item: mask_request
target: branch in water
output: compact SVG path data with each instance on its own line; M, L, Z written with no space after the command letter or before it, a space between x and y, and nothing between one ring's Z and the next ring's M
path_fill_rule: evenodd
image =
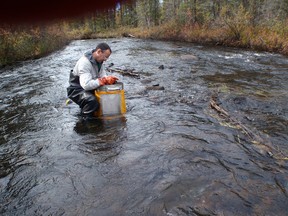
M244 125L238 120L232 117L227 111L220 107L218 103L217 102L217 96L215 95L213 95L210 100L210 105L212 109L216 110L218 114L224 118L226 122L230 123L237 128L242 130L242 132L248 136L252 142L254 144L255 144L263 150L271 157L273 157L274 156L272 152L278 152L277 150L272 147L268 140L264 140L260 135L258 135L246 126ZM269 143L270 144L265 144L265 143Z
M135 69L123 69L125 70L119 69L113 69L108 67L108 68L105 69L110 72L114 72L122 74L124 76L129 76L137 78L140 78L140 76L137 72L136 74L133 70Z

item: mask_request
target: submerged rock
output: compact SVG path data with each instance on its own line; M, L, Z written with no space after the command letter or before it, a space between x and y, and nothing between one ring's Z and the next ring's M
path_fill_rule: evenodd
M147 90L164 90L166 89L162 86L156 85L152 85L154 86L148 86L144 88Z

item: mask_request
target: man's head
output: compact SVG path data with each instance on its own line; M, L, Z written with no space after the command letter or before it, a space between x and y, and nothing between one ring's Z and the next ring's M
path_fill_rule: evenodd
M107 60L111 54L112 52L112 51L110 47L107 43L101 43L99 44L98 44L94 52L93 53L93 57L97 62L101 63Z

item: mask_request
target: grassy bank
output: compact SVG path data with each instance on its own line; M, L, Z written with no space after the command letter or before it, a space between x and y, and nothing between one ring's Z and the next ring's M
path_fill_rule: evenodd
M54 51L62 48L72 40L79 39L108 38L117 38L126 35L131 35L137 38L180 41L191 42L202 44L235 47L251 49L258 51L263 51L274 52L288 55L288 26L288 22L284 23L279 23L272 26L258 26L254 27L233 21L234 22L223 22L219 25L214 24L212 25L180 25L176 22L172 22L149 28L145 27L130 28L128 27L121 27L94 32L86 25L74 28L64 23L41 27L29 27L18 29L6 28L0 27L0 66L9 64L24 60L42 57Z
M288 28L279 28L275 27L274 29L269 27L248 27L236 29L227 26L219 28L210 28L206 26L201 26L197 25L191 26L180 26L175 23L170 23L148 28L121 28L111 31L103 31L103 32L91 35L94 38L116 37L120 37L124 35L131 35L137 38L150 39L167 40L189 42L210 45L245 48L257 51L263 51L279 53L288 56Z
M24 27L18 28L6 26L4 27L0 27L0 66L3 66L15 63L16 62L25 60L30 59L38 58L46 55L65 46L69 42L69 38L67 36L65 32L59 30L59 26L55 25L49 25L51 26L39 27Z

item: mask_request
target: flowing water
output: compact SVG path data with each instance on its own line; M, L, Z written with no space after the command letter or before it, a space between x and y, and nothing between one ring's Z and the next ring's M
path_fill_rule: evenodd
M288 58L279 54L263 53L229 48L209 47L186 43L127 39L106 39L114 51L105 65L114 64L111 69L132 70L139 78L115 72L109 73L119 77L124 84L127 112L123 117L114 119L98 119L86 122L81 119L78 106L74 104L65 105L69 73L82 53L95 47L100 40L90 40L74 41L64 49L41 59L19 63L15 66L2 68L0 72L2 78L0 97L1 128L0 147L0 215L7 215L146 215L288 215Z

